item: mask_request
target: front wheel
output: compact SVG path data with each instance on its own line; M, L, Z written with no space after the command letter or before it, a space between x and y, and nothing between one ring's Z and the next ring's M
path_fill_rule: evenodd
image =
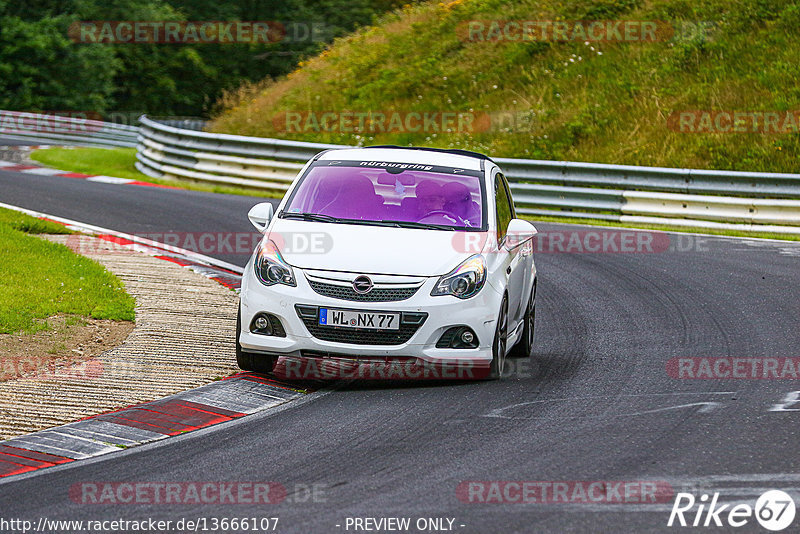
M505 367L507 342L508 313L508 303L507 296L504 294L501 304L492 350L493 350L493 358L490 367L488 378L494 380L501 378L503 372Z
M241 370L259 373L269 373L273 371L278 361L279 357L247 352L242 349L239 340L241 329L241 307L240 305L237 315L236 333L235 340L237 365Z

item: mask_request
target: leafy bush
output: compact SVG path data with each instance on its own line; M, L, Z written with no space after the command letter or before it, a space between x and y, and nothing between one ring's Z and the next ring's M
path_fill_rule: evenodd
M283 2L253 2L242 0L223 2L181 0L119 0L112 2L97 0L38 0L31 2L0 0L0 109L31 111L90 112L108 116L113 112L132 121L138 114L192 116L203 115L223 92L238 87L242 82L283 75L290 71L306 56L318 53L330 40L371 22L375 15L400 4L400 0L287 0ZM323 41L307 41L246 44L92 44L71 42L68 33L70 25L78 21L124 21L128 20L149 21L260 21L324 23Z

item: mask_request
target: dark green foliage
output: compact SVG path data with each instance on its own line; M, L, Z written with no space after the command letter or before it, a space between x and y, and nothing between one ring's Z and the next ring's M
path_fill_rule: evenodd
M157 115L197 116L207 114L211 105L223 91L237 87L243 82L279 76L291 71L302 58L317 53L331 40L373 20L374 15L401 5L398 0L242 0L232 2L176 0L115 0L21 1L0 0L0 109L35 111L76 111L134 117L141 112ZM285 24L296 22L303 24L321 23L326 30L320 39L257 44L82 44L71 41L68 35L70 24L80 21L107 21L275 21Z

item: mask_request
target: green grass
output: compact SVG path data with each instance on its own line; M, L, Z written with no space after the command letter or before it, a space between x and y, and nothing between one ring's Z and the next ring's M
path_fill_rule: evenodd
M7 210L0 209L0 278L0 333L32 333L47 328L46 318L61 314L104 319L133 321L135 300L124 291L123 284L111 273L94 261L74 253L64 246L45 241L25 233L23 229L28 228L36 232L59 231L62 227Z
M67 171L96 175L103 175L123 178L198 191L261 197L273 197L275 193L242 188L221 186L188 181L169 180L152 178L139 172L134 166L136 150L132 148L56 148L40 149L32 152L31 159L50 167Z
M31 234L72 234L73 232L69 230L62 225L51 221L42 220L16 211L4 209L0 209L0 226L5 226L18 231Z
M57 147L32 151L31 159L51 167L67 171L80 173L111 176L141 181L153 181L153 179L139 172L134 166L136 150L132 148L116 148L112 149L94 148L66 148Z
M692 233L727 236L796 241L800 241L800 235L783 234L766 232L713 229L698 227L686 227L651 224L627 223L609 221L600 219L544 216L535 216L521 215L520 217L535 224L539 222L550 222L562 224L601 226L628 228L669 232Z
M757 111L797 111L800 98L800 39L795 38L800 19L798 0L464 0L441 2L437 0L410 6L382 18L379 24L338 40L322 54L302 63L288 77L243 87L221 99L211 131L345 144L386 144L468 148L495 156L656 166L775 172L798 172L800 133L680 133L667 126L671 113L692 110ZM518 122L508 128L472 133L419 133L317 132L286 134L272 121L286 112L347 111L358 112L433 111L518 112ZM667 21L678 27L710 21L705 30L678 34L660 42L507 41L493 42L468 41L458 29L469 20L610 20Z

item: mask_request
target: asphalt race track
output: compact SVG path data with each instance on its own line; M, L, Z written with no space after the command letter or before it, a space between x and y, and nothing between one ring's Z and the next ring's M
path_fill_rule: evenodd
M100 183L77 179L30 175L25 173L0 171L0 202L38 211L114 230L142 236L169 233L177 233L181 243L186 232L234 233L248 234L256 231L245 217L249 209L258 202L270 201L277 205L276 199L228 195L153 187L127 186ZM250 254L230 254L231 250L221 246L218 251L208 250L207 255L243 266Z
M431 383L383 382L333 384L275 413L262 414L105 457L49 469L0 483L0 509L4 518L78 520L279 517L278 532L353 532L346 519L375 517L450 518L457 532L664 532L696 530L667 526L673 499L656 504L608 502L500 503L467 502L457 490L464 481L648 481L695 494L719 492L719 503L749 502L768 489L800 490L798 455L800 403L791 401L800 384L792 379L684 379L667 373L672 358L800 358L800 244L670 235L671 249L647 253L537 253L539 276L535 352L531 363L512 360L511 376L496 382ZM144 187L110 185L0 171L0 201L129 233L178 231L249 232L246 211L259 199ZM73 484L104 482L182 482L271 481L285 485L289 496L280 504L84 504L69 497ZM540 232L571 232L574 227L540 224ZM736 532L763 532L753 518ZM243 266L247 255L220 257ZM317 485L317 496L309 499L305 489Z
M0 146L27 146L41 144L52 144L52 141L43 140L39 140L31 138L26 139L20 138L9 138L0 136Z

